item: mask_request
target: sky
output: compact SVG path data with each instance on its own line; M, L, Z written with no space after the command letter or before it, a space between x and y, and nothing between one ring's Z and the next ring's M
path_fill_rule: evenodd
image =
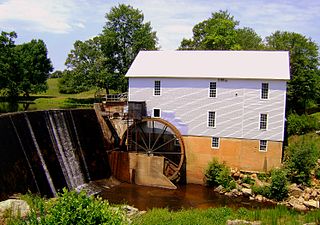
M56 71L65 69L64 63L76 40L84 41L96 36L101 32L106 21L105 15L113 7L123 3L128 4L142 11L145 18L144 22L150 22L153 29L158 35L160 50L173 50L178 48L182 39L192 37L192 29L194 25L210 17L212 12L216 12L220 10L226 10L240 22L239 27L251 27L263 38L270 35L277 30L284 31L297 32L311 39L320 45L320 0L193 0L126 0L122 1L106 0L0 0L0 31L15 31L18 36L16 45L36 39L41 39L46 43L49 56Z

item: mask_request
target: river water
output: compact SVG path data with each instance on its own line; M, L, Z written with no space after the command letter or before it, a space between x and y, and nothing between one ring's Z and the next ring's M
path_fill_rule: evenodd
M141 210L146 210L154 208L167 208L170 210L175 210L195 208L199 208L204 209L212 207L222 207L226 206L232 208L238 208L242 207L249 208L267 208L275 206L269 203L263 203L252 201L247 198L241 197L230 197L214 192L213 188L210 188L199 185L191 184L180 186L175 190L172 190L152 187L140 186L132 184L123 183L110 189L106 189L98 195L107 200L111 203L116 204L126 204L131 205Z

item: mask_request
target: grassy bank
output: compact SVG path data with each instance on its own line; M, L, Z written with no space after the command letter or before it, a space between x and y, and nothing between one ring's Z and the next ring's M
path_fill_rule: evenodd
M319 225L320 219L320 210L305 213L301 213L288 209L283 206L278 206L273 209L262 209L252 210L241 208L237 210L233 210L229 208L211 208L203 210L199 209L188 210L184 210L176 212L171 212L166 209L153 209L135 219L133 224L139 225L146 224L155 224L159 225L172 224L192 224L205 225L209 224L216 225L221 225L226 224L227 220L235 220L237 219L251 221L260 221L266 225L273 225L277 224L286 225L294 225L314 222Z
M98 100L94 98L96 91L99 89L95 88L88 91L76 94L63 94L59 93L58 84L58 78L52 78L47 81L48 85L48 89L45 93L35 94L31 95L29 99L25 99L24 97L20 96L17 102L7 102L5 97L1 96L0 99L0 112L10 112L32 110L39 110L56 109L79 108L91 108L93 103Z

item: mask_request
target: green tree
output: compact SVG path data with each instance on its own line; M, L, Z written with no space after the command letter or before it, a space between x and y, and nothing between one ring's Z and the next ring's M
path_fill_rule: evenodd
M47 90L47 84L46 82L50 74L53 70L52 66L51 61L47 56L47 49L45 43L41 40L31 40L31 42L26 43L19 45L17 45L15 49L15 53L19 59L19 71L17 75L18 77L18 82L15 84L18 86L19 92L24 94L27 98L32 93L36 93L43 92Z
M14 76L17 74L18 65L18 61L14 51L15 45L15 39L17 38L17 34L14 32L10 32L10 33L2 31L1 33L0 40L0 90L3 90L7 95L12 96L17 96L18 94L18 89L16 85L15 84L17 80L18 79Z
M237 28L239 21L235 20L233 16L232 17L228 11L221 11L213 13L210 18L201 22L197 24L193 27L193 37L190 39L183 39L179 48L181 50L241 50L260 49L262 46L262 39L255 33L253 29L245 27L246 28Z
M107 66L108 61L101 50L101 46L100 37L95 37L83 42L78 40L74 44L74 48L69 55L65 63L67 67L67 71L63 72L62 78L59 83L59 88L60 92L65 93L75 93L88 90L93 87L105 88L108 94L110 87L114 89L112 73L111 75L108 71Z
M302 35L297 33L276 31L276 32L266 38L267 47L272 50L285 50L290 52L290 69L291 79L288 83L287 98L288 103L287 104L289 110L301 113L305 112L308 101L316 101L320 96L319 56L318 47L316 43Z
M28 97L30 93L38 93L47 89L46 81L49 74L53 69L50 60L47 56L47 48L42 40L33 40L30 42L19 45L15 45L14 39L18 37L15 32L8 33L6 32L2 32L0 38L0 89L4 91L8 96L14 98L22 93Z
M107 67L116 82L115 84L120 91L127 91L127 81L124 77L134 59L140 50L157 50L157 41L156 32L152 31L152 28L150 22L144 23L144 15L140 10L136 9L129 5L120 4L116 7L112 7L109 13L107 13L105 17L107 21L103 29L101 36L101 45L104 55L108 60Z

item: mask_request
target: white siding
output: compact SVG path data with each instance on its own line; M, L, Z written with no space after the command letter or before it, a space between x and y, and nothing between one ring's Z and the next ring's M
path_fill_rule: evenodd
M161 80L161 96L153 96L154 78L129 78L129 101L146 101L148 115L152 116L152 108L161 108L161 117L174 124L180 131L184 135L207 136L270 140L279 141L283 141L284 116L286 81L250 80L240 80L230 79L226 81L220 81L216 79L196 79L156 78L156 80ZM259 123L260 113L264 113L268 114L268 128L265 132L259 129ZM216 128L211 128L207 127L207 119L208 111L216 111ZM217 81L217 98L208 98L209 81ZM269 82L269 99L260 99L261 82Z

